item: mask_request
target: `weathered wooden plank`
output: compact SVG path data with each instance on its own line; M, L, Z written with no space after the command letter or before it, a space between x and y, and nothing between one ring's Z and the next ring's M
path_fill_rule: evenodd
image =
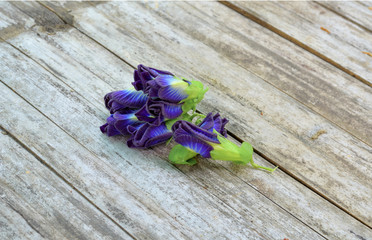
M200 109L206 112L213 110L222 110L231 122L229 129L238 134L241 138L250 142L260 151L276 161L286 170L331 201L366 223L371 224L371 198L372 190L369 184L371 177L368 171L371 167L372 148L335 126L330 122L266 83L256 76L233 63L210 48L170 25L155 12L140 4L134 3L105 3L95 7L81 8L78 4L66 3L65 7L74 17L74 25L118 55L135 65L140 62L149 63L153 66L173 71L190 78L203 79L211 89L208 93ZM313 137L319 132L328 132L320 136ZM166 53L162 52L166 45Z
M320 5L313 2L245 2L238 1L226 4L240 12L246 16L259 22L286 38L294 42L309 51L322 58L350 74L355 76L362 81L372 87L372 64L371 57L362 52L372 52L372 37L370 32L347 20Z
M355 234L367 237L372 235L369 229L309 190L279 170L276 174L268 176L266 172L253 171L248 168L237 168L227 163L222 163L223 167L217 162L203 161L198 167L180 167L183 172L198 182L210 192L222 199L236 210L243 213L250 212L250 208L260 208L254 200L247 205L246 200L252 198L249 194L251 186L299 219L323 235L332 239L357 238ZM130 68L123 67L123 63L104 49L75 30L70 30L66 32L57 32L53 35L49 35L42 32L23 34L9 41L33 58L84 96L93 104L97 103L102 109L101 98L101 91L108 91L129 86L132 77ZM117 145L112 147L112 151L102 152L100 145L104 145L107 139L102 139L103 143L97 142L101 133L94 131L83 135L79 134L74 137L80 141L98 155L112 154L112 158L118 157L113 152L121 146ZM164 158L166 148L156 148L158 155ZM262 164L268 164L256 155L255 158ZM252 219L252 213L244 214L247 218ZM99 82L107 82L110 86ZM98 145L91 145L96 141ZM37 49L45 49L41 52ZM346 221L348 225L342 224ZM98 54L99 58L95 58Z
M171 165L157 156L151 151L140 151L127 148L120 137L109 141L97 128L104 120L106 114L98 110L76 93L70 91L68 87L41 68L25 56L1 44L0 58L6 63L1 66L0 79L62 128L55 125L4 86L1 89L1 101L4 106L4 126L39 155L88 198L137 238L216 238L259 239L281 237L312 239L323 239L320 235L250 187L245 189L248 198L241 202L243 212L233 208ZM31 127L25 123L36 124L37 128ZM82 144L89 146L87 150ZM13 108L19 110L13 113ZM79 144L74 138L79 139ZM266 229L270 224L270 230Z
M372 146L372 89L354 78L339 70L310 53L278 36L272 32L253 22L248 20L222 5L211 3L195 3L189 4L172 4L172 8L162 4L157 8L150 8L172 25L211 47L233 61L286 93L354 135ZM179 12L176 16L168 17L173 11Z
M17 213L4 202L0 198L0 235L1 239L12 239L16 240L21 239L43 239L24 219L22 216Z
M372 31L372 3L370 2L366 4L368 5L364 5L360 2L354 1L340 1L342 2L336 1L323 1L319 2L316 2L319 4L338 14L346 19L346 20L351 21L356 24L362 28L364 28L370 31Z
M93 239L132 239L132 238L92 205L71 187L53 173L20 145L4 132L0 136L1 151L0 152L0 203L2 215L2 226L0 229L0 239L6 239Z

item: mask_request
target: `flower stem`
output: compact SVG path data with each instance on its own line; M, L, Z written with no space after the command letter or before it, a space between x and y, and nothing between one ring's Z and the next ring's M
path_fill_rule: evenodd
M258 168L266 170L270 172L274 172L278 167L278 166L274 168L270 168L262 166L261 166L257 164L252 161L251 160L251 164L254 168Z

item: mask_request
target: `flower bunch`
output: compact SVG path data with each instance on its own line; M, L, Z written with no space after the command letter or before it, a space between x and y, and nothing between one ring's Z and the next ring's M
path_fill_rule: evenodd
M210 113L206 116L195 112L196 106L203 98L208 89L205 89L202 83L198 81L190 81L176 76L170 72L139 65L134 73L133 89L110 92L104 96L105 105L111 115L107 118L107 122L100 127L101 131L109 136L122 135L129 135L127 146L133 148L148 148L168 141L173 138L177 144L171 150L169 156L170 161L175 164L184 164L191 165L196 164L195 156L199 154L203 157L218 160L232 161L238 164L245 164L249 163L254 167L272 171L276 170L254 164L252 157L253 149L249 143L243 142L240 147L228 140L225 126L228 122L227 118L223 118L219 115Z

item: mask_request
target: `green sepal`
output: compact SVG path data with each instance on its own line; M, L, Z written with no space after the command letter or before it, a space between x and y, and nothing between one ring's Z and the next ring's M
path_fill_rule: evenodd
M168 146L173 139L173 135L168 141L167 139L166 146Z
M199 124L203 121L206 116L202 114L194 113L190 115L190 114L184 112L179 117L175 119L171 119L166 121L165 124L168 130L171 130L173 125L176 121L183 120L190 122L194 122L192 121L195 120L195 122L194 124L198 125Z
M214 149L210 153L212 159L217 160L231 161L237 164L245 164L249 163L255 168L259 168L264 169L271 172L275 171L277 167L273 169L272 168L264 167L254 163L253 158L253 147L247 142L243 142L240 147L230 141L220 134L214 129L213 132L217 134L217 137L220 144L213 143L211 144Z
M169 154L169 160L174 164L178 164L193 165L197 163L196 159L194 158L198 153L195 152L179 144L172 148Z
M238 164L247 164L252 158L252 156L253 148L251 152L247 151L243 151L248 149L243 149L230 141L224 137L220 134L214 129L213 132L217 134L218 142L219 140L220 144L212 143L210 143L214 149L210 152L211 158L215 160L231 161Z
M203 114L194 113L192 119L196 118L194 124L197 125L198 125L207 117Z
M171 130L173 125L176 121L181 120L180 118L176 118L176 119L167 120L165 123L166 126L168 130Z
M201 82L197 81L190 81L190 82L189 86L185 89L185 93L189 96L186 98L179 102L183 104L182 108L183 112L187 112L191 110L195 112L196 106L199 102L201 102L204 97L205 94L208 90L208 88L204 89L204 85Z

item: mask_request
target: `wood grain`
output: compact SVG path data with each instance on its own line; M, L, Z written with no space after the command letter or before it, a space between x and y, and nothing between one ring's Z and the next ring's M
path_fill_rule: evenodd
M371 204L369 203L372 190L368 183L372 180L370 175L372 148L368 146L301 104L271 86L261 79L237 65L211 48L173 27L145 5L134 3L108 3L86 8L80 8L78 4L66 3L65 7L74 16L75 26L118 55L135 65L141 62L163 69L167 69L189 78L202 79L211 89L199 109L205 112L223 110L224 114L231 120L229 129L236 133L243 139L250 142L261 152L272 159L289 173L332 202L367 224L371 224ZM324 129L328 134L323 134L314 141L311 136ZM167 46L165 54L162 49ZM105 14L110 10L110 15Z
M360 2L354 1L344 1L340 2L336 1L329 2L325 1L317 2L317 3L326 8L334 12L347 20L352 22L360 27L372 32L372 10L369 8L372 7L372 2L366 2L366 5L364 5Z
M1 160L0 167L0 193L1 197L0 201L2 216L0 232L0 239L104 239L133 239L123 231L81 196L70 186L64 182L9 136L7 132L2 131L0 138L1 147L0 156Z
M249 168L237 168L233 165L222 163L222 165L213 162L202 160L198 167L181 167L180 169L214 195L218 197L238 211L255 224L257 222L251 217L259 213L253 212L251 208L263 209L254 199L260 199L264 196L269 199L324 236L336 239L348 238L353 239L357 237L353 232L366 237L371 235L370 230L356 221L282 172L268 176L266 172L253 171ZM128 86L131 78L131 70L123 66L123 63L114 56L76 30L70 30L66 32L57 32L53 36L40 32L23 34L9 41L54 74L64 81L92 105L98 105L98 108L103 109L101 102L101 91L106 92ZM94 129L84 130L88 134L75 134L74 137L99 156L106 155L111 158L117 158L116 149L121 149L120 142L115 142L115 146L107 145L107 139L102 139L95 146L94 142L102 138ZM251 187L258 190L263 195L252 198L251 193ZM156 153L164 159L166 149L157 148ZM258 162L262 164L266 164L256 155ZM106 151L102 152L102 146L106 144ZM345 221L350 222L348 226L343 225ZM268 216L261 216L262 219L271 218ZM100 59L94 58L95 54L99 55ZM70 132L81 131L76 128ZM248 205L246 199L252 199ZM285 224L291 224L288 219ZM63 125L69 128L68 123ZM41 52L37 49L45 49ZM269 215L273 213L265 211Z
M372 86L372 78L371 74L372 68L372 62L369 56L361 52L372 52L371 46L372 38L370 32L349 21L316 3L312 2L280 2L276 3L272 2L235 2L226 4L252 19L253 19L277 33L336 66L351 75L356 77L367 85ZM327 29L331 34L321 29L321 28Z
M7 65L2 65L0 79L28 101L27 102L2 85L0 99L5 109L3 113L4 119L4 128L9 130L21 141L28 146L83 194L136 238L164 239L215 238L262 239L281 237L312 239L324 239L320 235L282 209L251 187L244 188L247 199L241 199L237 209L226 203L178 170L174 166L155 155L152 151L139 151L135 149L128 149L123 142L123 138L109 139L99 132L98 126L104 121L106 113L94 107L75 92L71 92L69 87L22 54L8 46L1 45L1 58ZM271 226L269 231L265 228ZM13 108L18 108L14 113Z
M23 239L43 239L38 232L34 230L24 219L21 215L16 212L0 198L0 237L3 239L16 239L14 240Z
M213 3L194 3L190 4L181 3L172 5L172 9L162 3L157 9L151 8L160 17L171 24L175 28L180 29L184 32L214 49L231 60L297 100L362 140L372 147L372 89L364 84L313 55L300 48L259 25L246 19L223 6ZM176 11L180 13L170 18L171 12Z

